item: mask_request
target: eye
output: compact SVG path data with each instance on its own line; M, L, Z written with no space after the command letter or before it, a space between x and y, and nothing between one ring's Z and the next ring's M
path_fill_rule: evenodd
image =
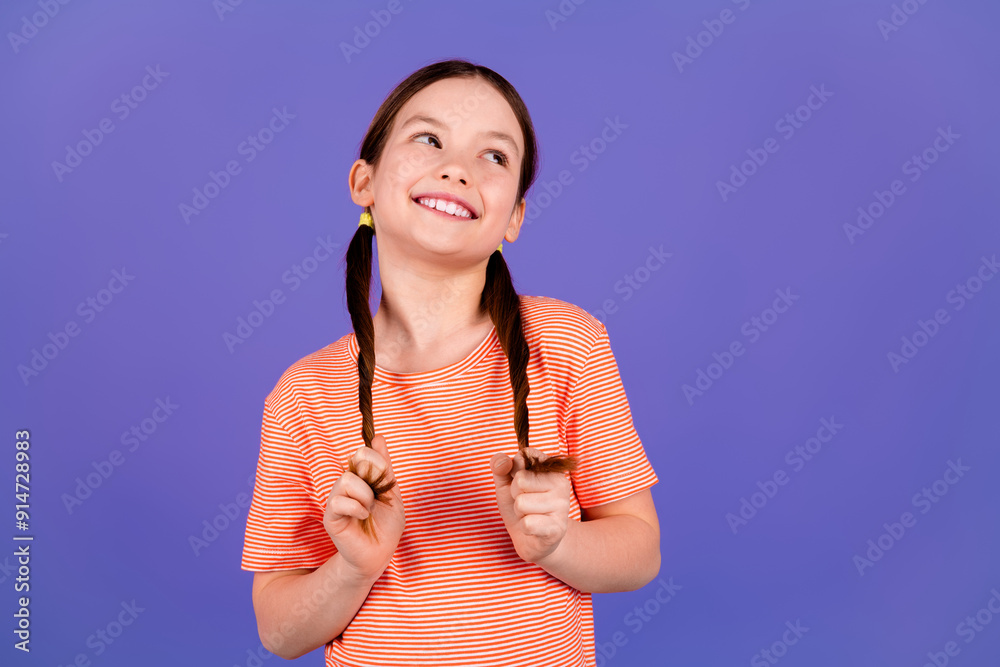
M436 136L432 134L428 133L421 133L411 137L416 140L422 137L427 137L433 140L437 145L440 149L440 143ZM419 143L427 143L422 141Z
M428 142L421 141L421 139L425 137L434 142L438 148L442 148L439 139L434 135L430 133L418 133L410 138L419 142L420 143L426 143L429 145L433 145ZM509 163L509 159L503 151L495 150L488 150L487 155L492 154L496 155L498 159L496 160L489 160L501 166L505 166Z
M492 154L498 156L499 160L494 163L498 164L502 166L506 166L509 161L507 157L503 152L496 150L491 150L486 154Z

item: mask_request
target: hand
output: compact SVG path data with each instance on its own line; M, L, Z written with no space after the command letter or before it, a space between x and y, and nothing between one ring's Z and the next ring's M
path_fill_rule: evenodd
M566 535L569 523L571 483L565 473L537 473L525 470L523 457L520 452L512 458L498 452L489 460L493 473L499 510L517 553L525 561L537 564L556 550ZM548 458L546 454L529 446L526 451L542 460Z
M388 565L405 528L405 512L397 483L386 495L389 504L375 501L372 489L362 477L346 470L334 484L328 497L324 517L324 526L348 567L362 577L368 579L377 579ZM395 480L389 453L384 437L376 434L372 439L372 447L361 446L351 458L363 474L368 469L370 479L374 479L381 471L387 470L387 481ZM378 539L371 538L362 530L361 521L371 516Z

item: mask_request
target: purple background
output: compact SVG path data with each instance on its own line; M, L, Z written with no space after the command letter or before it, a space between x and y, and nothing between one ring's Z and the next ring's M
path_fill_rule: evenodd
M259 643L250 595L252 574L239 570L246 510L197 555L188 541L252 486L264 398L289 364L350 332L344 297L342 256L360 213L348 196L347 175L372 114L399 79L433 60L461 56L491 67L513 82L530 108L541 147L541 172L528 198L539 208L517 243L503 249L519 292L559 298L601 315L609 330L639 434L661 481L653 489L663 537L661 578L682 588L661 608L655 581L641 591L594 596L599 665L769 664L757 653L781 640L787 620L809 628L780 661L788 665L919 665L954 640L958 665L993 665L1000 654L1000 617L966 640L957 627L1000 589L998 406L1000 280L989 280L959 311L947 295L999 252L996 5L983 1L901 3L917 11L885 37L879 27L895 10L889 1L586 3L552 26L557 1L485 4L409 2L349 62L340 49L389 2L244 2L220 16L209 0L149 4L108 1L65 4L23 44L4 46L0 274L2 281L2 514L9 544L0 555L5 664L64 665L82 653L98 665L247 665ZM12 650L14 432L31 428L32 653ZM233 158L243 169L188 225L177 209ZM81 330L27 385L16 370L72 320ZM287 299L232 352L222 338L277 288ZM52 165L106 117L115 127L72 172L57 178ZM898 178L907 189L852 243L843 228ZM854 559L908 510L917 522L861 575ZM725 200L716 185L771 136L779 148ZM62 500L115 449L125 461L71 513ZM251 163L236 147L268 123L275 106L296 116ZM789 480L734 534L726 518L780 470ZM281 278L328 236L340 249L295 290ZM894 369L888 358L941 308L949 318L909 361ZM89 638L133 599L144 610L102 654ZM969 469L925 515L912 499L960 459ZM815 435L824 417L844 426L800 471L785 456ZM940 126L960 137L914 182L903 164L932 145ZM132 452L119 439L168 398L179 407ZM168 74L124 120L111 105L158 65ZM77 305L99 294L122 266L135 278L89 323ZM832 93L788 139L774 124L807 102L812 85ZM724 28L680 71L673 58L728 7ZM800 297L754 340L744 331L771 306L778 288ZM3 32L19 31L40 5L17 0L0 9ZM699 370L716 375L710 388L688 400L682 385L695 385ZM736 340L745 350L725 369L709 365ZM627 125L611 144L600 145L606 117ZM564 169L574 180L554 197L539 197ZM649 272L650 247L672 255Z

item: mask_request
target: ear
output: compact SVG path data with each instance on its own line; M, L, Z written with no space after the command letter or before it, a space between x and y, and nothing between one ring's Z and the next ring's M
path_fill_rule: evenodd
M509 242L514 242L517 238L523 221L526 208L526 201L523 197L520 202L513 209L504 238Z
M373 204L372 182L373 170L367 162L359 158L352 166L349 175L349 186L352 200L360 206L367 207Z

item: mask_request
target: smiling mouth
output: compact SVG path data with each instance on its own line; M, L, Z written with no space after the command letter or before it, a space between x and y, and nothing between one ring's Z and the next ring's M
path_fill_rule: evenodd
M455 219L474 220L478 218L472 212L453 202L444 200L440 200L430 197L422 197L412 200L418 205L431 210Z

